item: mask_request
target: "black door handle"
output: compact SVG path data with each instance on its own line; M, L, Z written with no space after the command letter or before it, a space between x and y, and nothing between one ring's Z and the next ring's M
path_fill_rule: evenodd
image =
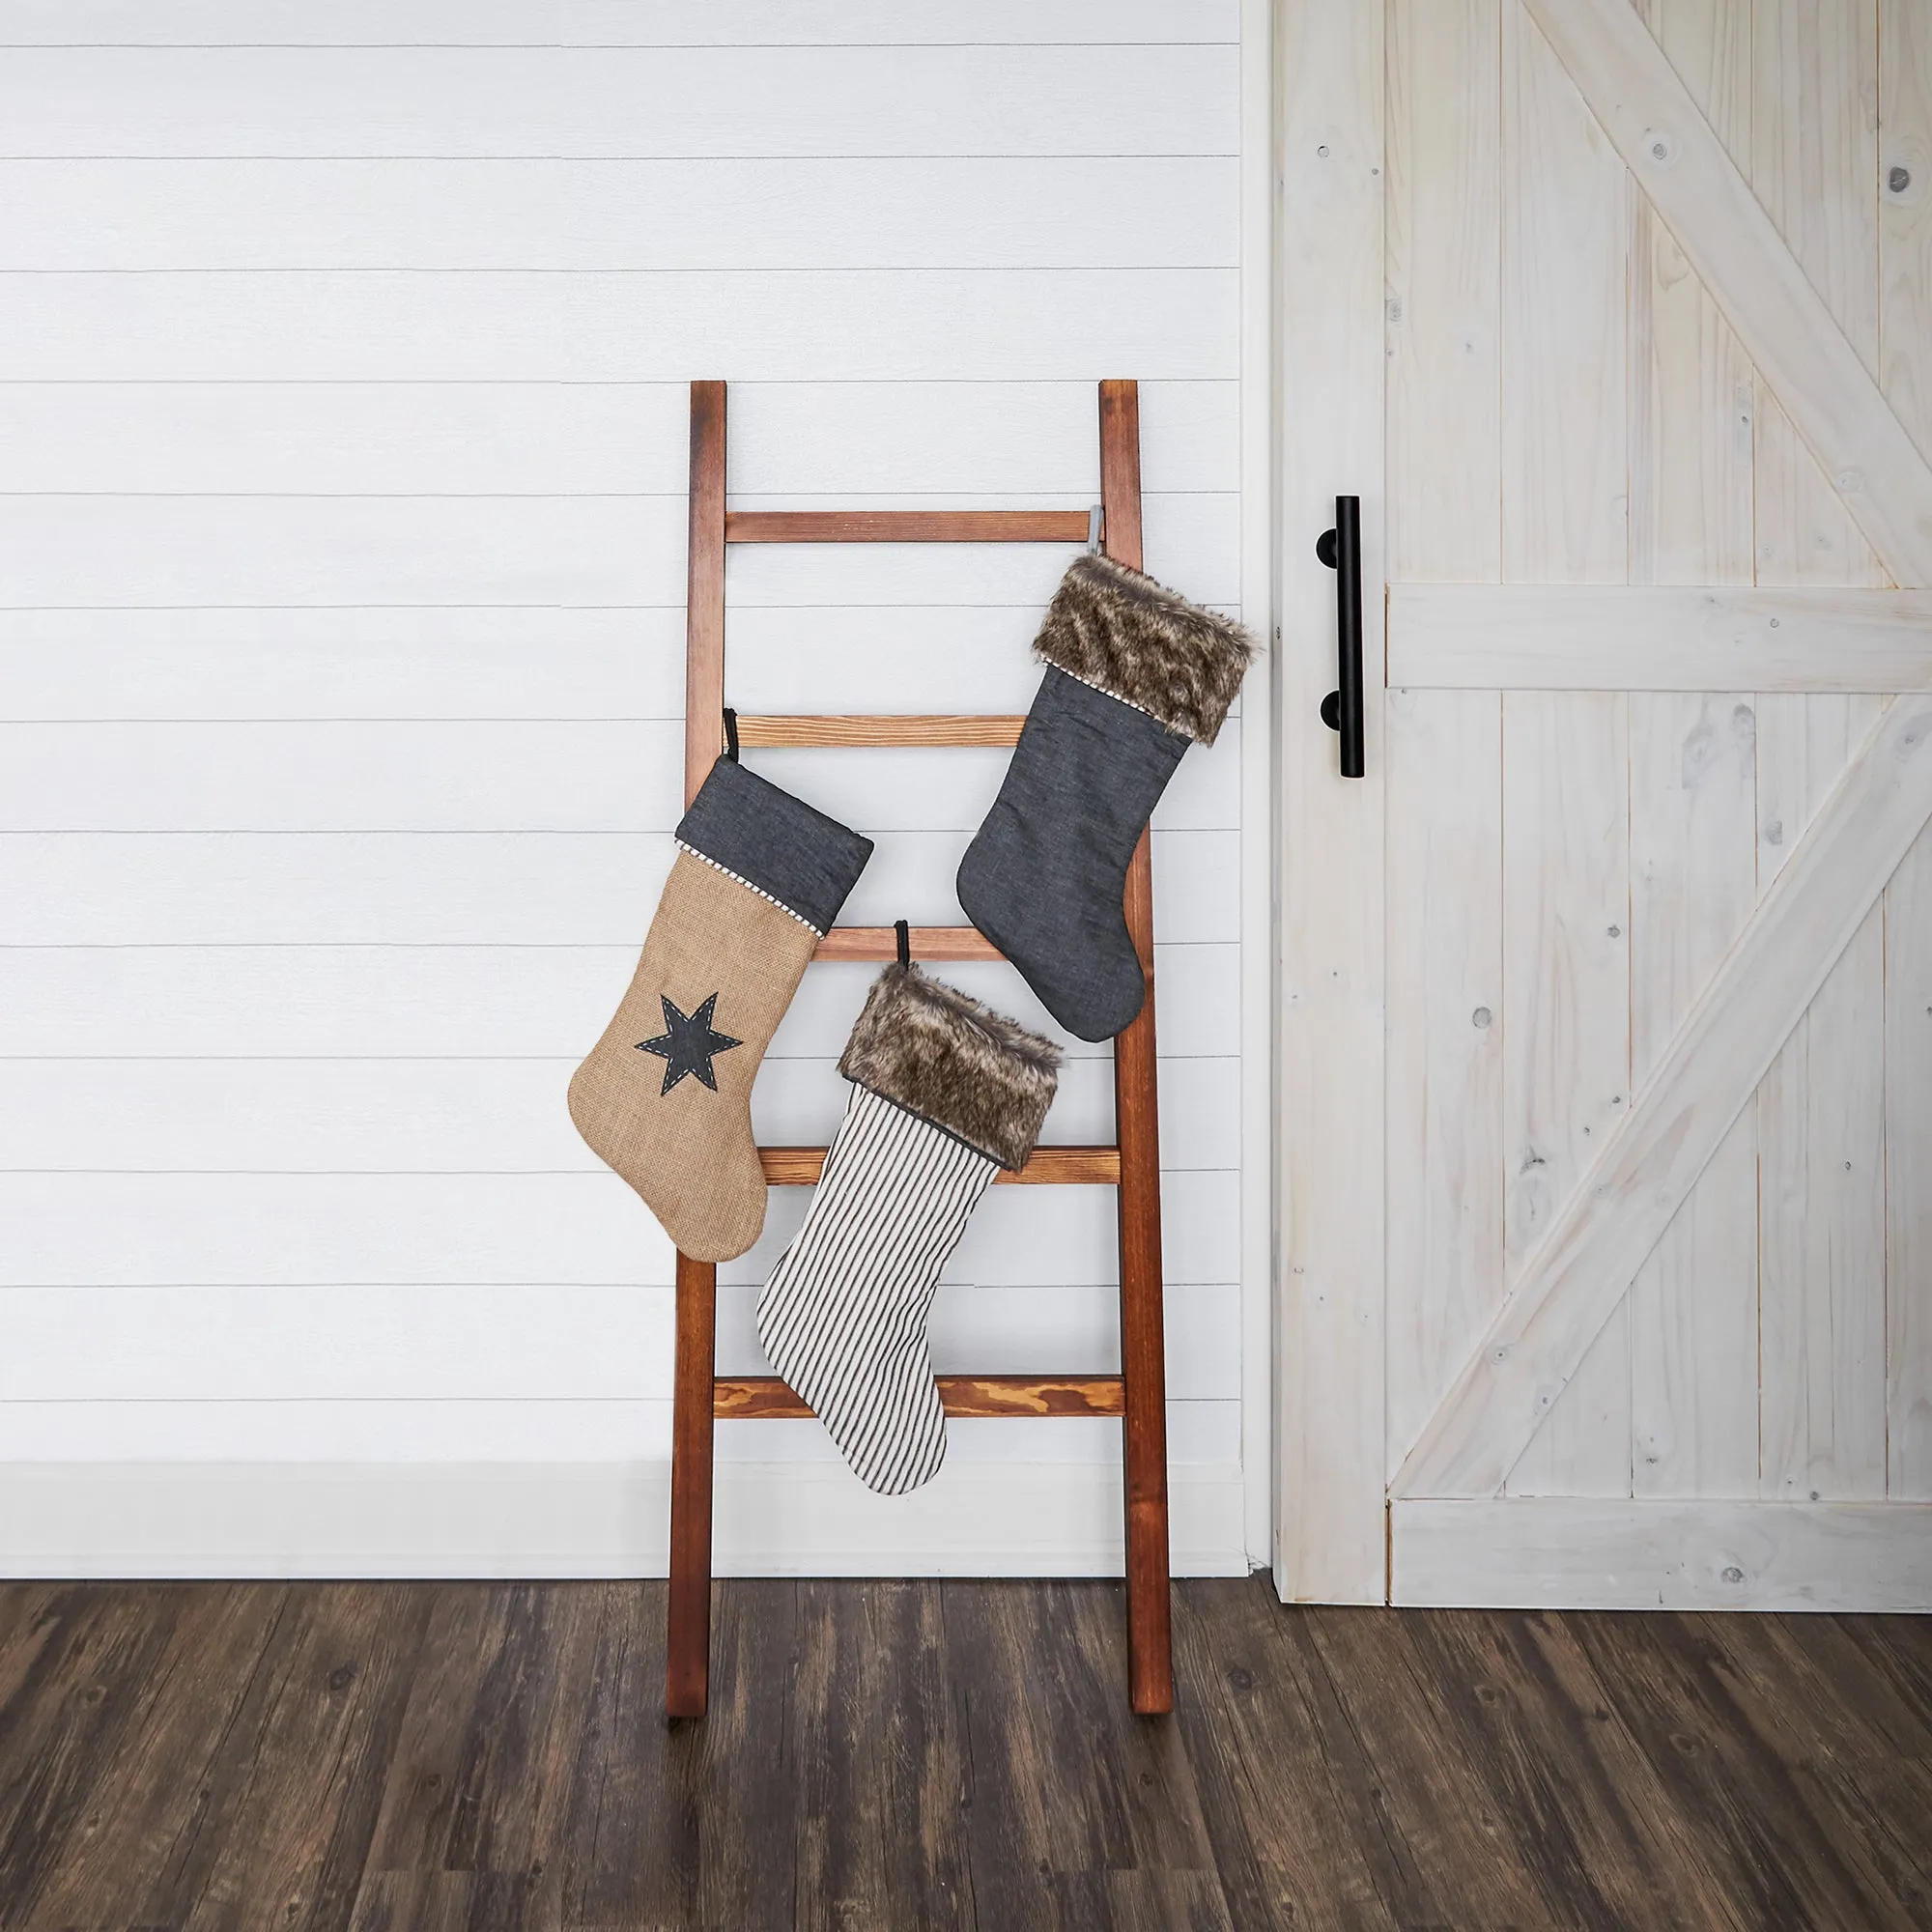
M1325 697L1320 711L1324 724L1340 734L1340 774L1356 780L1365 776L1359 513L1359 497L1349 496L1336 497L1336 526L1322 534L1315 548L1321 562L1337 572L1337 633L1338 689Z

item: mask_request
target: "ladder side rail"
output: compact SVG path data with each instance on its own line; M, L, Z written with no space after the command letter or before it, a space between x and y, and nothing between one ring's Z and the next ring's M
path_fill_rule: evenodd
M679 1254L676 1261L675 1343L667 1650L666 1714L672 1719L703 1717L707 1705L712 1567L716 1266ZM721 381L698 381L691 384L690 515L685 713L685 799L688 807L721 753L724 696L726 384Z
M1122 1436L1129 1678L1132 1708L1139 1714L1165 1714L1173 1709L1170 1611L1169 1523L1151 838L1144 829L1130 863L1124 894L1125 920L1142 967L1146 996L1139 1014L1115 1040L1116 1137L1122 1162L1118 1197L1122 1367L1124 1399ZM1136 570L1143 568L1138 390L1132 381L1105 381L1099 389L1099 430L1106 554Z

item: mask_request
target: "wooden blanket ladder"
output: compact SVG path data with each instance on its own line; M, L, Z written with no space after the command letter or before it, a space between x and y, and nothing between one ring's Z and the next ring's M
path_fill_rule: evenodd
M1133 1710L1153 1715L1172 1710L1167 1479L1151 850L1144 831L1127 872L1123 910L1148 988L1141 1013L1115 1040L1116 1146L1040 1146L1021 1173L1001 1173L1001 1182L1116 1185L1118 1197L1122 1369L1118 1376L942 1376L937 1379L948 1415L1122 1417L1129 1686ZM1022 542L1085 545L1096 534L1088 511L733 512L726 508L726 384L703 380L691 384L690 543L686 679L685 796L689 804L724 749L725 545L737 543ZM715 1376L716 1266L677 1256L676 1324L666 1710L670 1718L702 1717L708 1694L714 1418L804 1417L811 1412L780 1378ZM1022 717L742 716L737 720L741 747L986 747L1016 743ZM1099 384L1100 529L1105 554L1136 569L1143 566L1137 384L1129 380ZM974 927L913 927L912 953L927 960L998 959L1001 955ZM839 926L824 937L816 958L887 961L896 955L892 928ZM824 1148L761 1148L770 1185L809 1185L819 1178Z

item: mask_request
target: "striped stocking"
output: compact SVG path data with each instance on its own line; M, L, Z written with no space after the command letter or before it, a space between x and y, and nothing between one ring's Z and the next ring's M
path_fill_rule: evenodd
M941 1272L979 1199L1003 1166L1018 1168L1030 1152L1054 1091L1058 1049L952 989L902 965L889 968L872 988L839 1065L855 1088L805 1222L763 1289L756 1313L760 1340L774 1368L815 1411L852 1468L874 1491L898 1495L936 1475L945 1454L945 1422L931 1369L925 1326Z

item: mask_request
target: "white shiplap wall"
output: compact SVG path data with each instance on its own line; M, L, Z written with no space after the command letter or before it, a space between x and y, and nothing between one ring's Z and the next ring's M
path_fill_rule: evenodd
M693 375L731 380L731 498L744 508L901 502L1085 506L1097 495L1094 380L1141 378L1149 566L1200 600L1237 611L1242 591L1239 24L1234 0L980 0L958 5L354 0L14 0L0 7L0 1564L18 1568L603 1569L662 1563L672 1255L647 1212L575 1137L563 1085L622 990L668 864L679 792L686 390ZM1190 756L1155 820L1171 1408L1179 1567L1241 1565L1241 733ZM745 709L1024 709L1031 627L1065 558L1054 551L916 549L735 553L729 561L728 693ZM1104 1568L1117 1539L1116 1424L955 1424L950 1469L923 1504L865 1507L812 1424L724 1426L720 1567ZM994 1370L1105 1367L1116 1351L1110 1192L998 1189L957 1251L934 1323L939 1366ZM1003 753L758 754L759 769L879 838L849 918L953 920L952 867L999 781ZM825 1139L843 1104L833 1063L870 969L815 968L760 1077L754 1114L767 1138ZM806 1199L781 1191L758 1248L722 1273L720 1366L758 1369L751 1304ZM1107 1059L1075 1043L1048 1137L1111 1134ZM1037 1024L1045 1018L1004 966L948 975Z

